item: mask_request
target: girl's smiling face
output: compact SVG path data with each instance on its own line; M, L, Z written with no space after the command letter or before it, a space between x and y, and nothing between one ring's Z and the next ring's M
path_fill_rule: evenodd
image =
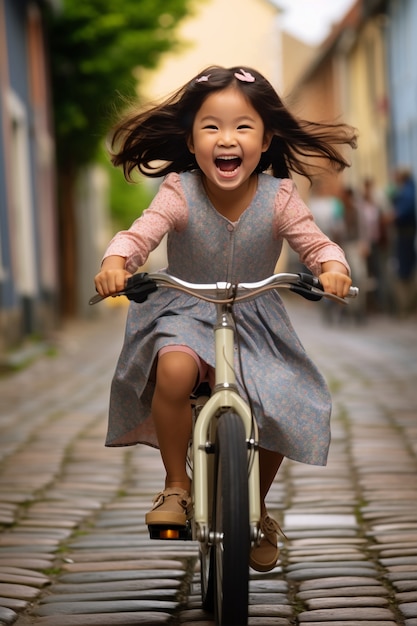
M197 113L194 120L191 137L188 142L189 149L195 156L197 162L208 182L220 190L229 191L236 190L248 180L258 165L262 153L268 149L270 142L270 138L266 137L262 118L238 88L232 86L208 96Z

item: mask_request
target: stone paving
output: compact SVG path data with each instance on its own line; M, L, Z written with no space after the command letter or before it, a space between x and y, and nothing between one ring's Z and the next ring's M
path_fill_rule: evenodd
M145 447L107 449L103 446L109 385L122 338L125 308L117 307L100 314L95 322L75 323L58 334L57 355L40 358L25 369L0 380L0 625L35 626L126 626L130 624L208 626L214 623L202 610L199 594L198 553L194 542L150 542L143 519L155 492L162 486L163 474L158 452ZM289 301L290 314L303 342L327 378L334 398L333 437L328 467L318 468L286 461L270 493L269 508L280 521L287 536L278 567L266 574L251 572L249 626L417 626L417 319L395 320L372 318L362 327L347 323L324 328L318 304Z

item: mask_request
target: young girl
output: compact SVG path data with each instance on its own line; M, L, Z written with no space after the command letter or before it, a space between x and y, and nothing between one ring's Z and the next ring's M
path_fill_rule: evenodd
M114 130L111 146L113 164L122 165L128 181L135 168L150 177L166 176L148 210L126 231L120 232L111 240L95 282L97 291L105 297L123 289L126 282L168 232L168 267L166 271L186 281L200 283L258 281L274 273L284 238L322 283L324 290L345 297L350 286L349 269L342 251L319 230L290 178L292 170L310 178L307 157L315 157L341 171L348 163L334 145L355 144L353 129L343 125L324 125L294 119L264 76L250 68L209 67L160 105L126 117ZM215 321L215 306L172 290L158 290L144 304L130 304L124 344L112 385L107 446L117 446L141 443L159 447L166 474L164 490L156 496L145 523L183 525L192 514L189 478L186 471L186 453L191 431L190 395L199 382L207 378L214 365L212 326ZM259 428L263 540L251 550L251 566L260 571L272 570L278 558L278 524L266 513L265 498L284 457L311 464L325 465L329 443L330 396L324 381L304 351L276 291L271 291L252 301L235 306L245 379Z

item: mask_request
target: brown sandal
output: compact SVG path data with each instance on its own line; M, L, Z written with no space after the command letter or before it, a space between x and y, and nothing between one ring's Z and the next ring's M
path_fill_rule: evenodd
M254 545L250 554L249 565L255 570L261 572L267 572L271 570L275 567L279 557L278 536L280 535L285 537L277 522L266 513L262 518L260 524L260 529L262 533L262 536L259 542Z
M154 497L152 510L145 515L145 523L148 525L185 526L191 514L192 508L191 498L188 492L180 488L168 488Z

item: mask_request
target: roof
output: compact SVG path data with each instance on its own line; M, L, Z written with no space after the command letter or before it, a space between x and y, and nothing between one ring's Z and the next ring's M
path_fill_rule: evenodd
M371 15L385 10L386 6L386 0L357 0L351 8L342 19L333 28L329 35L318 49L317 54L301 78L298 82L298 87L308 81L315 72L325 60L333 54L336 48L342 49L349 49L354 43L356 39L356 34Z

